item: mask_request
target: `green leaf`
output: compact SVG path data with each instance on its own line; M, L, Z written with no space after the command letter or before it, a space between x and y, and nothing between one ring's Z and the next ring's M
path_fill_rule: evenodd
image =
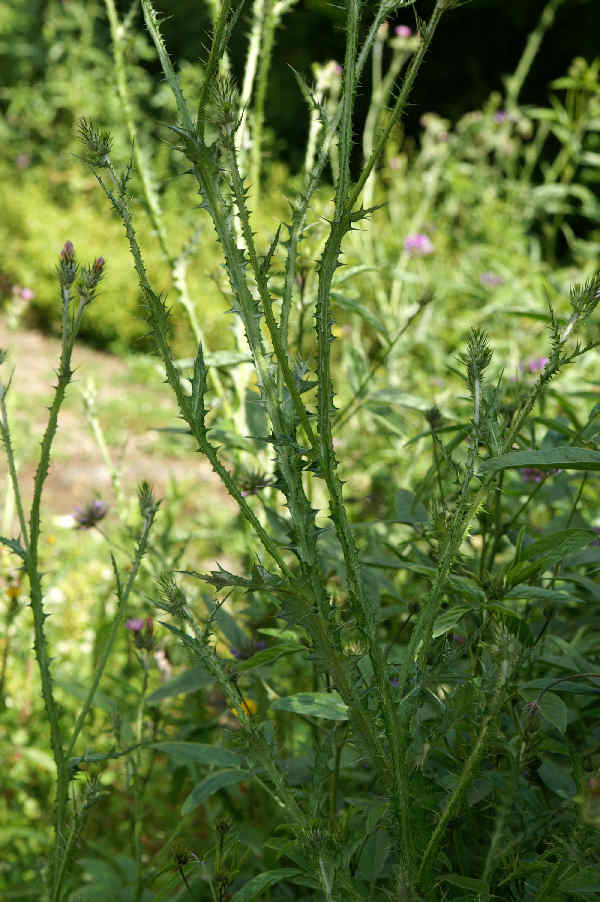
M534 601L538 601L544 603L554 602L565 603L571 601L581 601L576 597L564 591L547 589L542 587L523 584L518 584L512 588L504 597L507 599L521 599Z
M348 719L348 707L336 691L330 693L324 692L307 692L281 698L276 700L271 707L276 710L285 710L304 715L342 721Z
M223 768L240 766L243 762L242 756L229 749L209 744L179 741L166 741L153 743L149 746L162 752L178 762L187 764L194 763L219 766Z
M387 339L388 339L388 331L380 319L368 308L356 300L343 295L335 291L331 291L331 296L335 303L341 308L358 315L366 322Z
M549 789L561 798L570 799L575 795L577 788L569 768L559 765L555 762L549 759L544 759L538 770L538 775Z
M357 868L356 876L360 879L370 882L377 880L384 866L391 847L391 839L389 833L383 829L379 829L369 835L362 849Z
M524 548L520 559L533 561L539 558L550 559L555 562L588 546L590 542L597 538L597 534L591 529L568 529L549 533L542 538L531 543Z
M567 707L558 694L547 690L544 694L540 703L540 711L543 717L559 730L563 734L566 732L568 720L568 712Z
M255 899L267 888L284 880L300 875L300 871L293 868L283 868L265 872L252 878L238 891L231 897L231 902L251 902Z
M395 503L395 521L409 525L426 524L429 519L427 511L423 504L417 501L413 493L405 489L401 489L396 492Z
M199 665L184 672L178 676L166 682L146 699L146 704L151 705L168 698L184 693L188 693L196 691L209 683L211 680L210 676L203 665Z
M247 771L238 769L232 770L231 769L218 771L208 776L198 784L194 788L183 804L181 811L182 815L187 815L197 807L205 802L208 798L221 789L227 786L234 785L250 778L251 774Z
M600 866L594 866L590 866L581 868L578 873L567 877L563 882L561 882L559 888L562 892L594 895L600 892Z
M258 652L246 660L238 663L237 671L246 671L261 666L272 663L281 657L302 651L306 651L305 646L295 643L280 643L280 644Z
M438 879L439 882L445 882L462 889L471 890L475 892L481 892L486 888L483 880L476 878L472 878L453 873L448 873L440 876Z
M25 560L26 554L25 550L22 546L18 539L10 539L7 537L0 535L0 543L11 549L15 553L22 559Z
M486 473L491 473L513 468L522 468L592 470L600 470L600 452L564 445L542 450L520 451L512 452L483 461L480 466L481 472Z
M451 630L457 625L464 615L473 609L467 605L459 605L453 607L439 615L434 622L432 633L432 638L436 638Z

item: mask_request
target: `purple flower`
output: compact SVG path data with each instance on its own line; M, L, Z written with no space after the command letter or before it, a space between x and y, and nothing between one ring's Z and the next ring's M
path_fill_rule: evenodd
M390 683L393 688L397 688L399 684L399 679L397 676L390 679Z
M412 34L412 30L409 26L405 25L400 25L395 27L394 32L397 37L404 38L409 38Z
M126 628L132 632L136 648L150 651L154 648L153 627L153 617L142 618L136 617L126 621Z
M343 69L342 65L340 64L336 61L332 61L332 68L335 75L340 76L342 75Z
M20 292L21 298L26 301L31 301L35 296L34 292L28 288L22 288Z
M491 271L486 271L480 274L480 279L481 283L488 286L498 286L504 284L504 279L499 275Z
M92 272L98 275L102 272L105 265L105 261L103 257L97 257L92 266Z
M66 263L74 261L74 248L73 244L69 239L65 243L60 255L62 260Z
M531 359L528 363L527 367L530 373L533 373L541 371L545 368L549 361L548 357L543 356Z
M529 468L521 468L519 471L523 480L527 482L540 483L549 475L556 475L563 471L559 468L554 468L546 473L546 472L538 468L533 467Z
M434 248L432 243L428 236L422 233L415 233L417 234L407 236L404 241L404 249L410 256L424 256L433 253Z
M522 478L525 482L529 482L540 483L544 479L545 475L544 471L538 468L521 468L519 472L520 472Z
M499 110L495 113L494 118L497 123L501 123L506 121L510 119L510 115L504 110Z
M108 504L100 499L95 499L83 508L77 508L73 516L76 523L76 528L81 529L88 529L97 525L97 523L105 517L108 511Z
M142 631L144 627L145 622L143 618L133 618L126 621L126 628L134 633L138 633Z

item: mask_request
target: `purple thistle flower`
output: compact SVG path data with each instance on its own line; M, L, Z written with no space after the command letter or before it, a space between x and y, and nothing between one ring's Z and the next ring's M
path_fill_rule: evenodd
M494 118L497 123L501 123L506 121L510 119L510 115L504 110L499 110L495 113Z
M134 633L138 633L142 631L144 627L145 622L143 618L132 618L126 621L126 628Z
M89 529L97 525L106 515L108 511L108 503L99 499L95 499L83 508L77 508L73 515L77 529Z
M31 301L35 296L34 292L28 288L22 288L20 292L21 298L26 301Z
M541 371L545 368L549 361L548 357L543 356L531 359L528 363L527 367L530 373L533 373Z
M540 483L544 479L545 475L544 471L538 468L521 468L519 472L520 472L522 479L526 482Z
M504 284L504 279L499 275L491 271L486 271L480 274L480 279L481 283L490 287L497 286Z
M397 37L404 38L409 38L412 34L412 30L409 26L405 25L400 25L395 27L394 32Z
M417 234L407 236L404 241L404 249L410 256L423 256L431 254L434 250L433 245L428 236L422 233L415 233Z

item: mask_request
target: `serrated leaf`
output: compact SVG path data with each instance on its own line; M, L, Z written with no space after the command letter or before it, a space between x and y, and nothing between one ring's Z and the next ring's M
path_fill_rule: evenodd
M410 525L423 524L427 523L429 518L427 511L423 504L416 499L413 493L405 489L401 489L396 492L395 501L395 518L398 522Z
M198 784L194 788L185 801L181 810L182 815L186 815L205 802L211 796L223 788L229 786L237 784L252 777L248 771L236 769L223 770L218 771L208 776Z
M261 666L272 663L280 658L280 657L306 650L304 646L296 643L280 643L280 644L258 652L246 660L239 663L237 669L240 671L246 671Z
M588 546L592 540L597 539L597 534L591 529L568 529L549 533L542 538L531 543L524 548L521 556L523 560L529 560L533 561L539 558L548 558L557 562L568 555Z
M202 743L179 741L163 741L152 743L150 747L162 752L177 762L187 764L193 763L218 766L222 768L239 767L243 762L242 756L232 750L218 746Z
M276 710L285 710L303 715L342 721L348 719L348 707L343 701L337 692L306 692L278 699L270 706Z
M25 550L22 546L18 539L11 539L7 537L0 535L0 544L4 545L10 549L15 553L23 560L25 560L26 554Z
M600 452L566 445L541 450L521 451L515 451L493 458L482 461L480 465L481 472L486 473L498 472L505 469L518 468L593 470L600 470Z
M152 705L166 698L170 698L179 694L188 693L196 691L210 682L211 678L206 669L202 664L188 670L176 677L166 682L154 692L146 699L146 704Z
M231 897L231 902L251 902L255 899L267 888L285 880L300 875L301 872L297 869L291 868L282 868L265 872L252 878L238 891Z
M469 613L472 609L469 605L459 605L453 607L439 615L434 622L432 633L432 638L437 638L457 626L459 622L465 614Z

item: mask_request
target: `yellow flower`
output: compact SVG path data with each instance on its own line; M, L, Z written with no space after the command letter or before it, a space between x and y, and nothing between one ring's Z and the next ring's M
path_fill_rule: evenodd
M242 702L242 710L249 716L251 716L257 712L258 708L256 703L252 699L248 698L244 698ZM231 708L232 712L238 717L240 716L240 708Z

